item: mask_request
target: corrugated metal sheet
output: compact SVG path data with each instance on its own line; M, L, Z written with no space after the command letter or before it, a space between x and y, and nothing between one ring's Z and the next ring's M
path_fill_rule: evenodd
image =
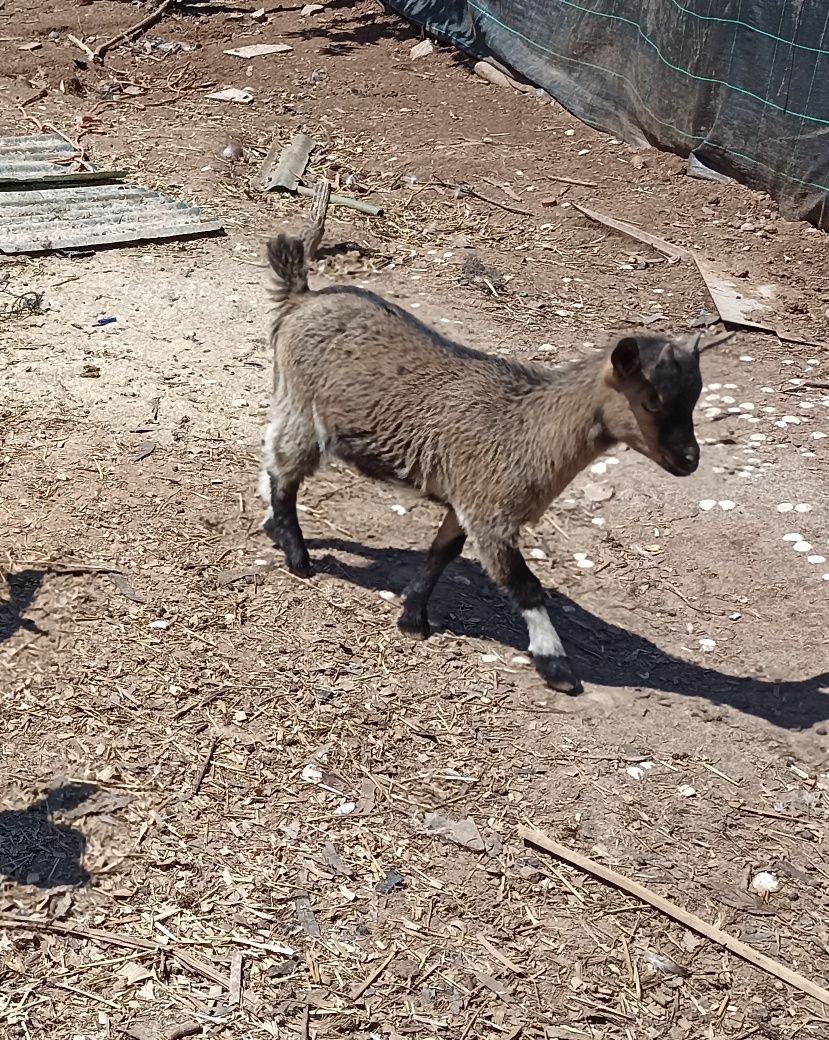
M69 141L57 134L43 134L0 139L0 187L17 183L62 177L77 178L79 174L88 178L113 180L122 178L124 174L119 171L84 171L79 163L71 161L76 151Z
M77 184L78 172L70 163L62 165L52 160L73 155L73 146L56 134L0 139L0 253L10 254L79 248L206 234L223 230L221 222L204 218L200 209L137 186L119 183L89 184L90 179L114 181L124 175L116 171L79 175L85 183Z

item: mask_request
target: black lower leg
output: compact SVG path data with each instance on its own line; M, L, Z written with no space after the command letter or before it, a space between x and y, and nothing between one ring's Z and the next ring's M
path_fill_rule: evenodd
M528 567L520 551L516 546L504 543L487 552L486 565L495 580L504 587L520 610L527 625L529 637L529 648L538 672L550 687L569 693L581 692L582 687L574 672L547 610L543 588L539 580Z
M283 550L288 568L291 572L301 577L310 577L313 572L303 535L298 521L296 505L298 488L296 485L288 487L280 486L275 479L270 477L272 514L268 526L271 535Z
M429 550L422 570L410 583L404 592L404 606L398 621L399 628L403 631L426 638L429 634L429 626L427 608L429 599L441 575L449 563L461 554L466 540L466 534L462 529L453 510L449 510Z

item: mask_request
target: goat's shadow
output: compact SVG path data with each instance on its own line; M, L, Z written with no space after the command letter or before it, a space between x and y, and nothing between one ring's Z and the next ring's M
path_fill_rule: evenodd
M683 660L658 648L653 642L602 619L559 592L553 597L552 614L583 682L613 687L645 687L670 693L703 697L715 704L726 705L792 730L806 729L829 718L829 671L797 681L776 682L749 676L735 676ZM526 649L526 634L515 611L476 563L462 558L447 569L430 602L430 618L436 629L470 637L495 640L517 649ZM316 570L367 589L401 592L423 561L423 553L408 550L374 549L355 542L335 539L308 539L309 548L361 557L368 562L354 565L326 553L313 559Z
M37 634L44 634L33 621L25 618L25 613L32 603L42 582L45 572L38 569L25 569L20 571L6 573L5 578L9 592L9 599L0 598L0 643L9 639L20 629Z
M4 875L19 883L45 889L57 887L83 885L90 879L83 863L86 842L82 833L74 827L53 822L55 812L67 812L77 807L97 790L93 784L72 783L52 789L46 796L25 809L0 811L0 876Z

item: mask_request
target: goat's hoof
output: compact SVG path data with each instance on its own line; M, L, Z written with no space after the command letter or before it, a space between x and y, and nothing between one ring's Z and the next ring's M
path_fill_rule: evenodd
M534 656L534 662L537 670L548 686L558 691L573 695L583 692L583 687L580 681L576 676L568 659L563 656L558 657L546 656Z
M286 559L288 570L295 576L305 579L312 578L316 572L308 557L297 559Z
M397 625L400 631L412 638L420 640L424 640L428 638L430 634L430 628L428 620L425 616L417 615L410 615L404 612L398 618Z

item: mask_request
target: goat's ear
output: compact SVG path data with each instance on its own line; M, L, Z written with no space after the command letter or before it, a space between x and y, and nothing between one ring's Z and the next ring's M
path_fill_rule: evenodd
M626 381L641 372L641 360L639 342L633 337L622 337L611 352L610 361L615 378L620 382Z

